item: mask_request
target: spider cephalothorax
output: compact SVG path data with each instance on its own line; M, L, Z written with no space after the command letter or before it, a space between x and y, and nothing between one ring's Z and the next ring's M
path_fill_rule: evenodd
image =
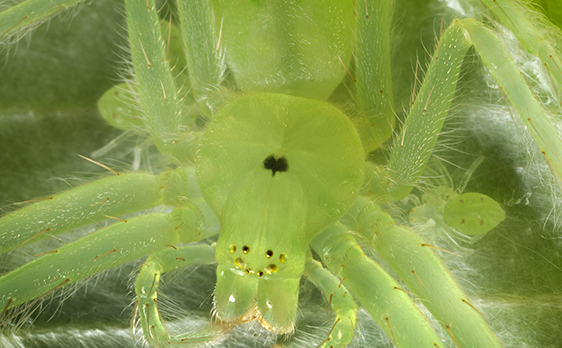
M280 323L275 319L279 314L265 315L268 322L279 331L291 331L295 318L299 282L304 272L308 245L317 232L332 223L352 204L362 185L364 163L362 146L353 125L343 113L328 103L275 94L250 94L230 102L216 117L201 140L197 161L198 182L204 196L217 215L222 227L217 246L217 261L222 272L232 271L239 276L241 286L252 288L244 291L232 286L230 277L218 277L216 299L218 316L232 320L236 318L221 307L225 297L237 306L236 314L245 313L257 297L259 311L288 311L283 315L287 322ZM262 292L272 292L265 284L276 281L284 284L283 293L292 294L288 304L284 298L269 297L268 304L259 300L265 296ZM269 159L281 158L286 160L286 168L275 173L264 165ZM253 279L246 285L246 278L257 278L257 282Z

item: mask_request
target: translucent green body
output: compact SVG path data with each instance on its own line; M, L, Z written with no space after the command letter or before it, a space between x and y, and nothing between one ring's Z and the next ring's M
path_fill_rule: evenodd
M297 94L306 97L318 99L327 99L346 74L342 62L347 65L350 60L354 43L353 37L356 27L354 11L352 3L335 0L323 1L239 1L218 0L213 2L215 13L215 25L218 31L222 27L221 45L224 47L227 63L236 77L238 86L243 90Z
M137 85L129 89L138 102L136 114L119 118L118 128L149 133L161 154L181 168L156 177L151 174L120 174L53 197L5 217L7 251L84 224L66 224L66 213L57 212L61 203L72 217L92 208L94 222L165 204L167 210L120 221L79 241L57 249L1 278L3 317L16 304L42 296L105 269L150 254L137 280L137 310L146 340L153 345L195 345L222 339L228 330L222 327L183 336L168 332L158 308L157 291L161 273L195 263L219 262L214 304L217 317L233 324L256 320L267 330L277 333L291 332L298 318L299 277L306 276L321 289L337 315L333 326L321 346L342 346L351 342L356 313L353 295L397 347L435 346L497 347L501 344L477 308L444 266L433 245L428 245L406 226L371 203L407 200L424 189L423 176L453 99L464 56L472 44L490 70L497 66L515 68L492 32L473 20L458 20L443 29L425 79L406 122L397 130L390 149L384 143L393 133L394 122L388 38L390 22L373 20L388 17L388 7L372 2L360 3L355 10L346 1L333 15L339 26L299 3L276 3L269 8L260 2L240 3L229 20L217 20L234 3L182 2L178 8L186 58L172 65L166 49L166 35L154 5L130 1L127 5L130 44ZM530 108L528 127L537 127L531 133L556 176L558 147L556 132L519 75L494 70L493 75L521 116ZM336 50L321 50L327 59L298 47L306 40L291 41L293 26L283 13L302 19L306 13L321 30L296 30L304 37L336 32L333 42L325 38L319 42ZM253 32L272 38L272 49L281 52L257 59L229 52L231 46L249 45L248 51L266 48L269 40L243 39L240 28L264 27L257 18L278 15L274 31ZM366 239L406 285L405 289L360 248ZM215 213L221 226L216 249L190 250L182 246L216 233ZM38 213L46 213L51 223L20 235L14 230ZM171 69L189 72L193 92L178 91ZM122 200L120 195L105 197L105 185L131 187L124 195L141 197L142 202ZM424 302L441 326L441 331L432 326L418 307ZM320 269L309 253L309 244L330 271ZM57 261L73 268L56 279ZM342 80L350 95L340 91L325 101ZM358 37L351 36L344 18L351 18ZM87 264L89 272L75 271L79 261ZM105 198L118 203L102 211ZM462 208L445 214L456 218L463 213ZM382 155L391 159L387 162L370 163ZM407 291L415 292L422 302L413 301ZM300 73L311 73L315 81L307 81ZM474 230L475 234L487 233L492 227ZM226 70L233 72L228 81L222 82ZM248 22L240 19L248 13L255 13ZM501 207L489 204L499 217ZM383 146L366 160L365 154ZM180 100L195 105L187 110ZM377 61L370 55L380 54L385 58ZM33 289L36 283L45 283L45 288ZM124 106L118 102L107 111ZM168 189L167 175L174 178ZM373 34L382 33L380 43ZM197 169L197 184L192 170ZM300 97L269 92L296 94ZM88 247L88 254L79 251Z
M358 137L350 121L337 109L325 103L310 101L306 99L268 94L252 94L234 101L224 108L209 127L198 152L197 168L198 182L203 194L217 215L223 226L217 247L217 261L240 274L248 273L262 277L299 278L303 272L307 247L311 239L320 231L338 219L342 211L346 211L353 202L360 189L363 178L363 151ZM272 156L279 161L285 161L285 166L276 169L272 164L270 168L266 160ZM272 261L278 271L266 272L267 267ZM318 180L318 173L331 173L329 178ZM310 141L310 134L316 134L316 141ZM240 257L244 266L235 265ZM344 158L346 161L333 161L332 158ZM282 262L278 261L280 255L285 255ZM249 138L249 134L259 134ZM215 187L225 187L216 191ZM269 249L271 255L265 255Z
M256 296L259 311L270 328L278 332L292 332L297 306L298 288L305 264L309 241L320 231L338 219L342 211L346 211L353 202L360 189L363 178L363 149L353 125L343 113L329 104L295 97L270 94L251 94L233 101L224 107L209 126L198 151L197 166L198 182L203 194L217 215L222 227L217 246L217 261L220 265L215 296L245 303L236 313L249 311ZM232 285L232 278L222 273L231 271L244 278L257 277L261 280L240 284L244 290ZM217 312L220 317L231 320L237 318L218 303ZM319 180L319 173L330 173L329 177Z

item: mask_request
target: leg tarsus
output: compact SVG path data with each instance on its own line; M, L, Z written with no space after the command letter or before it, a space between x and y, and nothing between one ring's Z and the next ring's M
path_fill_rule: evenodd
M319 262L309 259L306 264L305 272L309 280L322 291L326 301L328 299L333 311L336 313L336 318L328 337L317 347L343 347L351 342L354 334L357 316L356 317L357 307L352 296L345 287L340 280L336 278L333 274L323 268Z
M171 335L162 318L157 301L157 292L161 274L165 272L195 264L211 264L215 262L214 248L206 245L187 245L182 247L169 248L149 257L142 267L137 279L135 289L137 296L136 308L145 337L151 345L158 347L162 346L173 347L190 347L213 341L223 336L229 328L218 324L195 334L187 333L188 334Z

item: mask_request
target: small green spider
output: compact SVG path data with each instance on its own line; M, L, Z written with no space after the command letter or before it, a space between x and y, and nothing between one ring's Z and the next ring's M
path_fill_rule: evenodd
M473 173L485 158L480 156L468 169L457 187L453 187L453 180L442 163L434 158L426 169L426 175L430 176L431 188L421 196L421 200L415 195L408 196L412 199L414 205L409 214L410 222L415 225L422 225L422 229L428 229L441 232L447 236L455 249L460 248L454 239L458 239L470 243L474 243L485 236L491 226L495 226L505 218L505 213L496 201L485 195L472 192L463 193ZM475 214L466 214L466 210L471 210Z
M77 281L132 260L150 255L140 270L135 287L137 295L136 309L146 341L154 346L203 344L223 338L227 328L218 324L203 332L171 334L162 322L156 294L161 273L193 263L218 263L214 304L216 317L233 325L255 320L274 333L291 333L295 326L300 279L305 276L321 289L336 314L334 325L320 346L343 346L352 341L356 320L356 298L398 347L445 346L452 343L462 347L501 347L501 343L436 254L438 247L425 243L406 226L400 226L378 205L405 199L420 183L454 95L463 59L472 43L516 111L521 115L556 177L562 176L562 148L558 136L501 43L487 27L471 18L454 20L442 32L432 60L405 123L396 131L390 68L390 3L327 1L290 2L178 1L177 6L185 57L173 60L172 42L162 32L154 2L126 0L130 48L136 81L121 93L134 96L141 105L136 114L110 112L107 120L128 131L148 132L160 153L177 167L157 175L141 172L115 175L48 198L0 219L3 253L54 235L110 217L121 221L48 253L0 278L0 306L5 321L13 307L41 297ZM45 2L29 0L1 14L4 34L78 1ZM526 20L521 7L508 1L482 2L529 47L535 43L514 24ZM546 39L535 52L544 63L556 89L561 85L560 59ZM370 244L401 279L399 284L364 253L356 240ZM419 297L450 338L441 338L410 297L410 290ZM122 216L163 205L174 208L130 218ZM186 80L182 71L188 71L191 89L188 93L175 85ZM218 234L217 245L189 244ZM311 250L330 269L330 273L314 260ZM396 132L392 145L383 145ZM376 159L364 165L368 154ZM35 19L25 6L35 9ZM231 74L225 81L224 72L228 68ZM382 164L377 157L390 157ZM350 228L362 235L356 239Z

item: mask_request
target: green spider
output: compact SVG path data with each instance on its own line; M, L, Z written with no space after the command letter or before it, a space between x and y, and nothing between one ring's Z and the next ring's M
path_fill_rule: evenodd
M434 159L428 166L425 173L429 176L432 183L428 186L433 187L428 192L422 195L421 200L415 195L409 196L413 201L414 206L409 213L410 222L415 225L421 225L424 229L428 229L442 233L447 241L454 244L450 248L457 249L463 249L454 239L459 239L471 244L483 238L490 229L494 227L505 218L505 213L496 201L485 195L474 192L463 194L471 176L484 159L484 157L480 157L470 166L461 180L458 187L454 188L453 181L443 164L438 160ZM475 214L466 214L466 210L471 210Z
M451 342L460 346L499 347L500 343L432 249L408 229L399 226L371 200L384 203L404 199L419 182L450 105L463 59L468 49L467 34L470 30L477 49L494 75L494 66L511 66L498 54L504 47L477 21L457 20L442 33L435 55L406 123L397 132L388 163L364 167L365 155L379 148L393 133L394 115L390 79L389 4L358 3L355 10L350 2L334 2L334 8L313 2L287 3L214 2L214 26L208 2L193 2L178 11L183 35L188 37L186 57L193 95L182 95L188 103L197 99L197 112L212 120L204 127L205 119L181 112L176 89L169 68L154 5L150 2L128 1L129 37L137 85L131 88L138 94L142 109L142 124L135 118L118 119L122 128L148 130L162 155L172 157L179 168L159 174L133 173L102 179L6 216L0 223L8 230L21 223L30 226L29 216L35 216L38 225L3 234L3 252L85 224L165 204L176 208L170 213L152 213L120 222L54 251L0 279L3 315L12 307L122 263L150 254L136 279L137 309L146 340L156 346L172 342L183 346L220 338L225 328L215 327L195 338L191 335L170 336L160 317L155 297L160 274L191 262L215 263L214 249L205 245L180 245L216 235L213 210L222 228L216 247L217 275L215 314L223 320L238 323L256 319L268 330L278 333L292 332L295 321L300 278L304 275L321 288L337 315L325 346L341 346L351 342L357 314L351 293L379 324L397 347L442 346ZM534 106L531 131L556 176L560 176L559 141L519 74L499 73L495 77L519 114ZM414 293L420 297L451 338L444 344L405 290L363 253L348 227L363 234L359 241L370 243ZM57 226L46 226L37 216L60 208L75 214L90 213L85 219L66 220L59 211L52 212ZM309 245L338 278L325 270L310 256ZM349 91L326 100L343 79ZM222 84L224 69L221 48L233 79ZM550 69L554 87L560 86L559 71ZM546 44L545 53L559 65L554 49ZM505 23L521 20L516 8ZM15 24L7 24L7 31L25 23L16 16ZM275 22L273 18L294 18L295 23ZM287 32L299 39L287 45ZM193 185L195 168L198 185ZM64 1L51 8L58 10Z

